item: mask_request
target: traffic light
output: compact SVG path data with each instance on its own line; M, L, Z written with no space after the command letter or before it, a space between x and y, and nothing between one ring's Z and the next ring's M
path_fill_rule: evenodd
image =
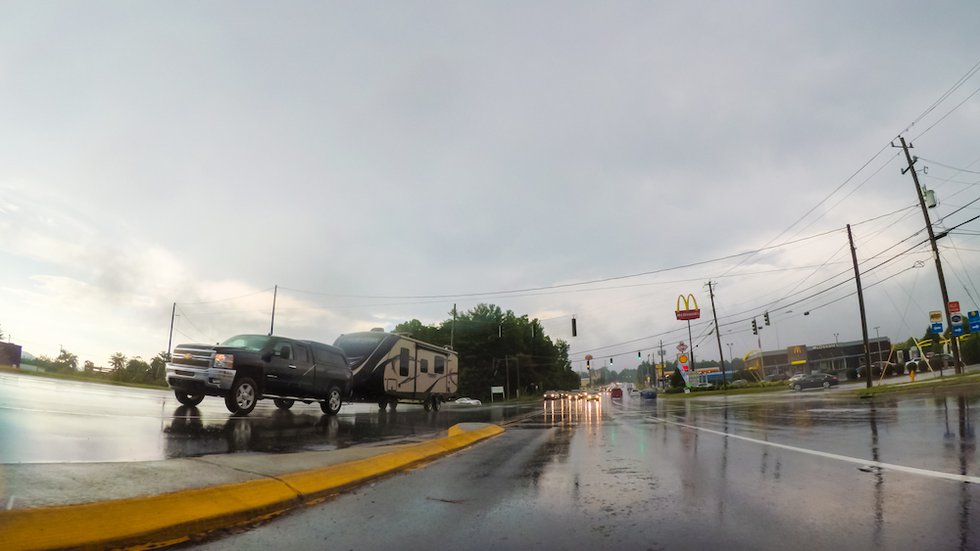
M587 359L586 362L587 370L590 370L591 368L590 364L590 360Z
M770 326L770 321L769 314L770 313L766 312L764 314L764 322L766 326Z
M576 320L574 317L571 319L572 329L572 335L573 337L577 336L577 331Z
M758 326L757 322L754 318L752 321L752 331L754 335L758 335Z
M642 359L641 351L638 351L637 353L637 357L638 361L641 361Z
M611 356L609 359L610 368L613 364L613 359Z

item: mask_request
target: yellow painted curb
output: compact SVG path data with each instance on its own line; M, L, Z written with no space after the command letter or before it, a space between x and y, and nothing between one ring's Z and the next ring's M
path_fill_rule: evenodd
M158 495L86 504L22 510L0 511L0 548L6 551L48 549L95 549L130 546L151 547L177 543L188 540L192 535L263 519L354 485L452 452L504 432L501 427L493 425L467 432L457 425L449 429L449 436L431 441L401 446L395 450L375 457L282 476Z

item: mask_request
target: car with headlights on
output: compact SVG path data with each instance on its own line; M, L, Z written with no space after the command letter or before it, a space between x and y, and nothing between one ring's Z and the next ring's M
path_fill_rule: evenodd
M549 390L544 393L543 398L545 400L558 400L561 396L559 392L553 390Z

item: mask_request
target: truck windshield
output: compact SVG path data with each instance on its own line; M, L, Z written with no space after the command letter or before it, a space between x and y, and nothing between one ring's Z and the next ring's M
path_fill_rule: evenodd
M251 351L260 351L266 346L272 337L261 335L238 335L228 339L222 343L222 346L241 348Z

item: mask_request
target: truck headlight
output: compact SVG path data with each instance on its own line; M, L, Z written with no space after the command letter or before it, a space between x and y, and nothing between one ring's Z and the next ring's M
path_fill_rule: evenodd
M234 358L233 354L216 354L214 358L214 368L234 369Z

